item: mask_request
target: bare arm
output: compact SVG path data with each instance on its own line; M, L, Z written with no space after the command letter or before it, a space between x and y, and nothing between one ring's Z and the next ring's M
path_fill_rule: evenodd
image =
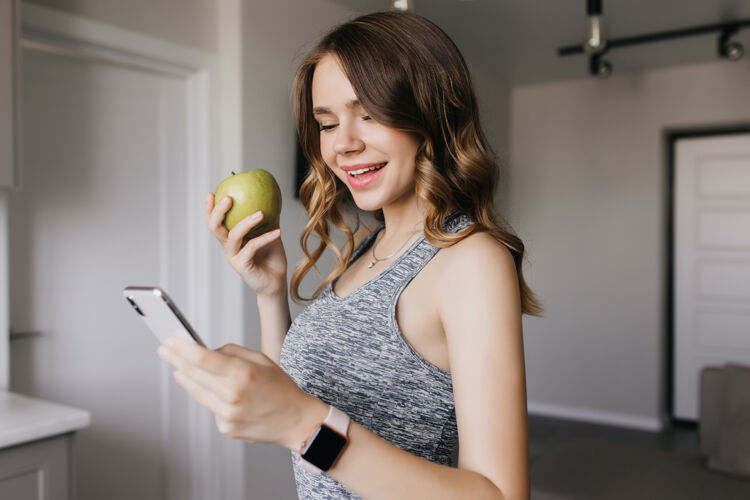
M282 344L285 336L291 324L291 317L286 288L281 295L273 296L257 295L257 303L260 317L261 335L261 351L273 361L277 364L280 364L280 356Z

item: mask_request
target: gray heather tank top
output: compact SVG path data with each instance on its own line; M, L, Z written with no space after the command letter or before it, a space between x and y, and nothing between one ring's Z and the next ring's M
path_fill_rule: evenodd
M438 463L455 467L458 443L451 375L424 359L405 340L396 321L395 310L398 297L406 286L440 249L433 246L422 235L380 274L344 298L337 297L331 283L292 322L282 346L280 365L304 391L345 412L353 420L393 444L413 454ZM296 452L292 451L292 459L299 498L335 500L361 498L325 474L313 475L296 466ZM455 211L444 220L444 229L448 232L458 232L473 223L465 213ZM351 262L368 250L378 232L383 228L383 223L358 245L352 257Z

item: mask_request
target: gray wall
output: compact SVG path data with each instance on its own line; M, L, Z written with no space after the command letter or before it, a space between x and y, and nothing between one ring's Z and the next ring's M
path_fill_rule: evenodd
M245 170L261 167L273 172L283 190L284 204L281 224L289 265L289 277L303 255L299 245L299 236L308 215L293 194L294 176L295 133L289 95L293 73L304 52L329 28L340 22L363 13L336 2L324 0L280 0L273 2L245 2L243 17L243 153ZM64 11L172 42L212 52L217 49L216 0L136 0L125 2L114 0L29 0L35 4ZM253 444L246 447L248 468L247 491L252 493L252 498L291 498L296 494L287 450L271 445ZM508 125L510 89L493 76L474 68L469 61L480 104L482 120L491 143L504 163L509 141ZM251 348L259 348L259 324L254 294L247 289L245 298L246 308L246 345ZM300 292L309 296L334 265L333 255L328 251L321 261L322 277L312 271L307 277ZM28 379L15 380L16 387L30 387L34 377L32 373ZM290 302L294 318L303 308Z
M511 97L511 220L528 247L527 279L547 307L546 318L528 318L524 321L529 405L535 411L642 427L657 426L666 406L665 385L666 355L665 350L666 176L664 130L674 128L721 126L750 122L750 65L746 60L738 63L716 62L616 76L604 81L590 78L512 88Z
M307 218L307 214L300 202L294 196L294 175L296 136L290 97L292 76L307 47L313 43L330 27L355 15L353 10L321 0L280 0L272 2L253 2L245 6L243 29L243 101L243 123L244 169L264 168L273 174L281 187L283 200L281 220L282 239L287 255L289 278L303 255L298 241ZM275 445L251 444L246 447L247 469L247 491L255 498L294 498L296 494L289 450ZM246 345L250 348L260 349L260 327L255 294L246 287ZM301 292L303 296L310 296L322 279L313 271L306 276ZM319 269L327 274L333 263L331 255L325 254ZM303 309L290 300L293 318ZM316 244L318 238L311 238Z
M510 161L509 145L510 137L510 86L497 77L486 71L479 68L468 61L472 79L472 83L477 96L480 118L483 129L497 158L501 174L496 193L496 205L501 215L505 215L508 203L508 192L510 177L509 165Z
M307 219L307 213L294 195L295 130L290 95L293 74L306 51L332 26L366 12L357 12L333 2L318 0L284 0L272 3L258 3L247 9L244 15L244 141L245 169L264 168L273 173L282 188L283 206L281 221L282 238L287 254L289 278L303 256L298 239ZM248 465L248 490L257 494L257 498L292 498L295 493L288 450L272 445L253 444L247 447ZM498 154L504 156L507 149L509 89L492 76L472 68L486 132ZM249 327L245 344L251 348L259 348L259 322L254 293L248 289L246 295L246 323ZM301 288L302 296L310 296L323 279L334 267L335 259L332 252L327 251L320 260L321 277L313 270L306 276ZM292 319L304 309L290 300ZM333 237L341 247L343 240L338 230ZM366 221L373 222L373 217L363 213ZM317 244L318 239L312 236L311 241Z
M24 1L82 16L175 43L210 51L217 50L217 13L216 8L217 0L44 0L24 0Z
M245 169L264 168L273 173L281 187L284 201L281 221L282 237L287 253L290 278L296 264L304 257L298 241L307 218L307 214L300 202L294 196L295 129L290 97L292 79L297 66L308 49L332 26L364 13L342 7L336 3L323 0L306 1L296 0L284 0L271 5L261 4L246 9L244 28L244 123L244 147ZM480 106L480 114L485 131L502 164L507 164L508 136L508 113L510 94L510 88L495 77L472 66L469 62ZM308 297L335 265L333 253L327 252L321 259L321 277L314 270L306 276L300 293ZM250 292L248 304L252 313L248 323L253 325L257 318L254 295ZM292 318L304 308L291 302ZM251 331L249 342L259 341ZM373 221L369 214L361 213L367 221Z
M11 391L90 410L92 425L78 433L76 440L76 466L77 490L80 498L161 498L165 484L161 465L163 445L159 372L164 364L156 357L153 339L140 334L134 339L112 333L123 325L101 330L102 318L125 312L115 294L107 308L88 315L74 312L87 310L81 287L100 290L107 296L129 281L153 282L153 261L142 259L143 252L133 252L132 259L115 267L101 262L103 245L115 244L119 239L108 236L107 229L80 224L94 215L111 216L117 201L129 196L143 209L154 213L159 197L149 195L156 184L135 188L117 177L118 160L141 158L137 165L148 166L154 148L144 147L142 152L124 151L116 143L89 143L93 136L101 140L106 134L87 134L97 114L80 113L83 104L73 100L61 107L53 102L75 126L57 134L67 145L64 152L27 147L24 189L14 194L11 242L12 325L15 331L40 330L44 336L15 340L11 345ZM209 51L216 47L216 0L169 1L51 0L34 3L169 41ZM62 93L70 83L70 74L84 74L80 64L59 64L68 70L55 72L59 57L25 51L25 76L46 67L56 76L38 75L30 82L47 82ZM128 115L138 120L152 110L143 110L143 103L153 96L145 83L151 75L130 76L115 81L128 85L136 102L129 115L119 114L120 124L127 123ZM84 143L105 162L94 176L87 163L71 160L81 149ZM102 182L117 185L110 204L90 211ZM42 136L60 122L46 123L39 119L25 121L35 127L26 138L27 146L35 130ZM143 224L138 235L145 241L157 242L153 224ZM101 102L95 111L105 113L124 101ZM89 238L90 256L72 244ZM50 255L45 238L61 242ZM72 263L100 271L88 276ZM84 226L88 235L82 239L71 236ZM98 72L99 83L116 69ZM29 95L55 94L35 89ZM24 105L26 118L34 118L29 113L32 106ZM125 224L117 235L128 236ZM88 93L94 101L102 95ZM118 226L116 215L108 220ZM74 303L79 309L62 307ZM43 180L54 176L53 184Z

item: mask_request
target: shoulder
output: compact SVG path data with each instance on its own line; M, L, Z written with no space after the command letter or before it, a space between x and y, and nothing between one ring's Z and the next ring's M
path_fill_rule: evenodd
M515 264L512 254L506 246L499 242L487 232L483 231L471 235L448 248L443 249L446 272L455 275L461 275L472 271L477 272L490 270L502 274L511 274L515 279Z
M485 231L472 234L450 247L440 250L444 254L442 259L441 274L444 281L443 286L438 287L440 296L438 300L442 317L457 313L459 309L467 310L480 299L484 302L489 298L501 301L513 308L519 293L517 273L513 257L509 249Z

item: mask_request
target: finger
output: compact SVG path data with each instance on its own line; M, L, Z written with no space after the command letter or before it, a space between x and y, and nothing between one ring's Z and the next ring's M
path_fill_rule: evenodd
M232 406L228 403L220 398L217 394L203 386L185 374L179 371L175 371L173 375L178 384L184 388L197 402L208 409L216 415L226 418L233 414Z
M210 226L210 219L214 206L215 197L214 193L208 193L207 198L206 196L205 204L204 208L206 213L206 221Z
M162 358L169 362L179 370L183 370L188 365L194 365L212 374L222 377L230 377L239 367L236 358L224 355L216 351L210 350L192 342L187 340L174 337L170 337L164 346L159 347L159 354Z
M249 439L246 435L241 435L238 431L238 426L228 421L217 415L215 417L215 423L219 431L223 434L229 437L242 437L243 441L251 443L255 443L259 441Z
M237 404L242 398L242 393L243 389L241 385L234 382L230 379L222 376L215 375L197 366L186 363L176 371L204 389L213 393L223 401L229 404Z
M223 240L227 238L228 231L223 223L226 213L231 208L232 202L231 197L227 196L219 200L213 207L207 216L207 224L212 233ZM212 203L215 201L213 198Z
M231 256L238 253L242 245L242 241L246 234L262 220L264 215L262 211L259 211L246 217L236 224L236 226L227 234L227 243L226 247Z
M211 215L215 207L215 194L209 192L205 200L204 208L206 215L206 221L210 228L211 225Z
M242 248L235 257L242 262L247 262L253 259L256 253L263 247L280 237L280 229L275 229L250 240Z
M245 347L230 343L223 346L216 350L223 354L240 358L253 363L264 364L267 360L271 361L266 355L258 351L245 348Z
M209 217L214 206L214 194L209 192L205 199L204 205L204 209L206 213L207 219L208 221L208 217Z

